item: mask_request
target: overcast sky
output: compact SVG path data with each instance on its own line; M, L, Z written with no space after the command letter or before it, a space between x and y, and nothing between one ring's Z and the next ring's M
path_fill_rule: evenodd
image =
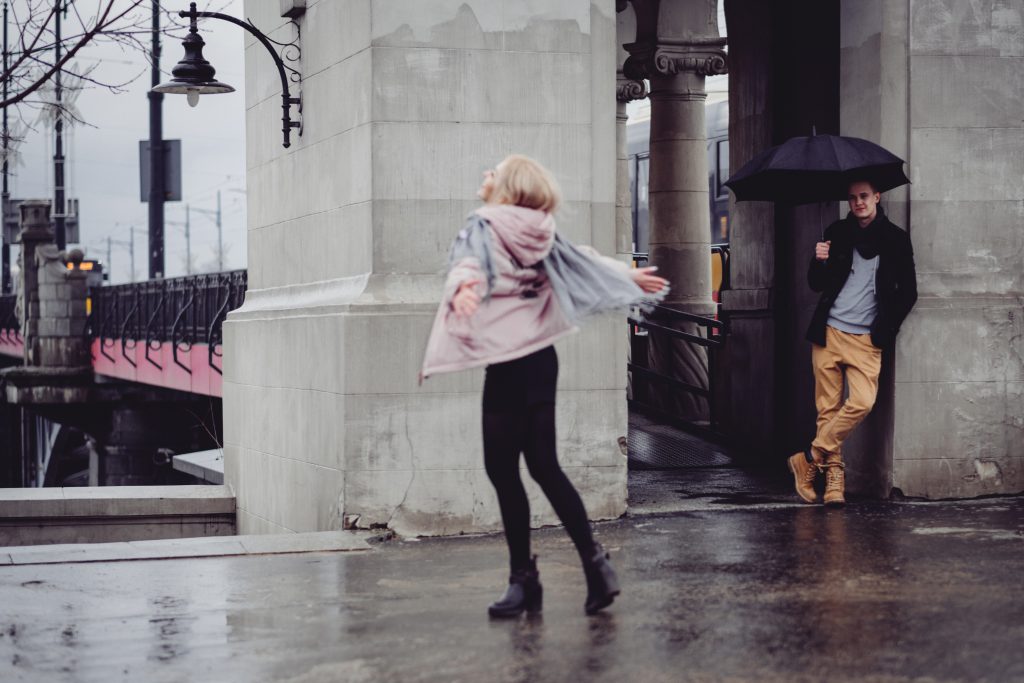
M106 238L128 243L132 226L135 230L135 266L137 279L147 278L147 204L140 202L138 140L149 139L148 92L151 77L147 56L107 44L81 53L80 67L101 62L95 75L111 82L143 74L120 95L98 87L82 91L74 103L88 125L75 125L66 144L68 196L80 199L81 243L88 256L106 261ZM245 268L245 147L243 30L220 20L200 20L200 34L207 44L203 54L217 70L216 78L235 87L237 92L203 97L196 108L189 107L183 95L165 95L163 109L163 138L182 140L183 201L166 203L165 268L168 277L186 274L184 226L172 224L185 221L185 203L208 212L216 209L216 190L221 190L226 269ZM13 198L52 198L52 129L40 122L21 145L21 163L10 180ZM201 270L215 270L217 232L213 215L191 211L191 239L194 261ZM127 245L112 247L112 283L130 280L130 253ZM164 40L161 63L167 81L174 66L184 54L179 40ZM212 0L199 6L242 17L242 0ZM162 0L167 9L187 9L187 0Z

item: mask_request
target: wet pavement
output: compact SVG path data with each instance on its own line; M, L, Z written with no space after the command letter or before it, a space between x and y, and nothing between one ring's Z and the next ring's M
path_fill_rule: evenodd
M584 590L575 556L560 528L534 534L546 599L542 616L507 621L489 621L484 607L499 594L505 579L503 540L495 536L388 542L362 553L326 553L0 567L0 680L5 681L494 681L1024 681L1024 499L1010 498L954 503L857 503L840 510L791 505L714 508L629 518L597 526L600 540L611 549L625 592L607 612L588 618L582 612Z

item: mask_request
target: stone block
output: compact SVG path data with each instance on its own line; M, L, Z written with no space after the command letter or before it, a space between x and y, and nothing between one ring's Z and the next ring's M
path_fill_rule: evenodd
M913 54L1024 56L1024 42L1020 39L1024 22L1024 7L1019 2L1009 1L974 3L966 3L959 0L915 0L911 4L911 28L910 41Z
M373 213L373 272L421 272L441 276L446 269L448 248L470 212L480 206L479 200L467 198L460 199L414 200L382 200L375 203Z
M591 24L592 10L601 11L605 17L612 17L614 9L608 0L593 3L589 0L567 0L554 4L546 4L542 15L532 2L508 2L503 5L504 39L504 50L590 53L592 49L591 40Z
M309 118L304 122L302 144L314 144L345 131L369 122L374 105L374 83L366 75L372 73L374 53L367 48L340 61L326 66L321 70L313 72L303 83L303 111L317 111L319 116ZM321 42L334 44L338 41L332 39Z
M412 5L398 5L387 0L371 0L372 46L377 47L388 46L450 48L485 50L501 50L504 45L503 34L505 5L479 0L430 0Z
M294 532L340 529L344 473L339 471L250 449L244 449L238 482L231 482L239 492L238 507L285 529Z
M947 201L937 200L915 200L913 233L912 237L917 267L919 293L923 296L952 297L1024 294L1024 233L1019 228L1024 222L1024 200L990 201Z
M914 182L911 190L912 200L961 201L996 201L1019 200L1021 196L1021 178L1024 174L1024 126L1012 128L914 128L911 143L914 153L909 174ZM962 150L971 150L968 155Z
M1020 128L1022 121L1018 114L1020 93L1024 91L1024 57L956 56L920 55L912 58L911 69L913 81L929 85L911 89L912 100L911 110L914 127L969 127Z
M251 230L248 237L252 252L250 264L253 274L249 283L250 290L312 283L365 273L371 269L372 236L370 231L371 205L364 202L306 215Z
M481 173L512 152L523 153L538 159L552 170L561 186L565 199L572 201L590 198L591 172L591 143L588 125L568 125L425 122L382 122L373 124L374 132L373 172L375 199L448 199L452 197L470 198L469 194L479 186Z
M371 0L349 0L343 3L333 2L322 2L312 3L302 21L304 25L304 36L314 36L303 41L303 66L308 69L308 74L317 74L354 56L367 52L371 37Z
M1024 458L1024 381L983 381L979 382L900 382L896 383L894 460L922 460L933 459L948 462L998 461Z
M899 460L894 463L893 484L907 496L933 499L966 498L991 495L1016 495L1024 492L1024 457L991 460L971 459L948 459Z
M1024 323L1019 300L1011 297L943 299L929 297L920 299L903 326L897 341L896 382L977 382L1024 381Z
M39 356L39 364L48 367L88 367L91 363L90 347L88 340L79 334L78 336L68 337L43 337L38 340Z
M56 318L67 318L70 314L70 310L69 301L63 300L58 300L44 299L40 301L40 317L49 319Z
M349 473L346 480L346 514L359 516L360 527L384 523L404 536L450 535L471 531L493 531L501 528L500 515L493 487L482 468L471 470L422 470L402 472L365 471ZM625 468L567 467L565 472L578 488L591 519L605 519L619 517L626 509ZM544 495L523 469L522 476L531 505L531 525L535 527L559 523Z
M250 209L260 219L249 226L257 228L367 200L371 197L371 174L367 172L370 162L370 130L368 126L359 126L319 142L300 147L278 160L258 166L249 166L248 174Z
M275 534L294 533L287 529L248 511L240 508L238 511L238 532L243 535L248 536L258 534Z

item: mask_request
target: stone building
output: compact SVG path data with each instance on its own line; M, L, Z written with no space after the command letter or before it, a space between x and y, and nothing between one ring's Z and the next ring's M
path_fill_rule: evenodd
M479 453L479 371L415 381L450 239L473 206L481 172L512 151L533 155L554 170L566 193L559 230L608 254L630 251L622 169L622 102L651 90L652 258L673 281L673 305L698 312L710 310L703 90L705 76L730 71L731 167L737 168L758 150L812 129L874 139L907 160L913 185L887 195L887 212L915 241L921 298L886 365L878 407L847 452L852 487L874 495L965 496L1024 490L1024 375L1021 297L1024 274L1024 124L1021 120L1024 4L1021 0L726 0L728 55L718 33L716 0L416 0L311 0L300 18L303 130L288 149L281 147L279 81L262 47L250 40L246 56L249 282L246 304L225 322L225 476L237 492L241 532L299 531L385 524L404 533L449 533L496 528L499 514ZM731 287L722 300L732 328L716 394L736 440L761 462L770 463L808 438L813 427L808 345L801 339L813 301L802 278L823 220L836 216L836 204L801 207L733 204ZM594 518L616 517L627 509L626 462L616 441L626 433L626 338L621 321L604 318L559 345L561 368L558 420L561 457ZM273 3L249 1L245 13L275 39L292 40L296 31ZM532 487L536 523L552 522L554 516Z

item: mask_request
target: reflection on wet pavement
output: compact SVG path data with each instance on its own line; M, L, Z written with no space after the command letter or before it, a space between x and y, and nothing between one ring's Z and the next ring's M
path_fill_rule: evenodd
M494 536L389 543L374 552L234 557L0 568L0 681L14 681L492 681L865 680L1024 680L1024 598L1020 590L1020 568L1024 559L1024 500L1005 499L941 504L859 503L838 511L809 506L694 512L626 519L598 526L599 539L611 550L626 591L609 611L589 619L581 613L585 590L575 556L560 528L536 533L545 598L544 614L508 621L488 621L484 607L501 592L506 577L503 539Z

